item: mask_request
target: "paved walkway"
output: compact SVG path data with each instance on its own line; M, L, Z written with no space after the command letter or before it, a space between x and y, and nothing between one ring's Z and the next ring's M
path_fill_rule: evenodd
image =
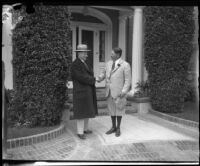
M143 115L133 114L131 115L127 115L123 117L121 127L121 136L116 138L114 134L108 135L104 134L111 126L111 121L109 116L100 116L91 120L90 124L93 134L87 135L87 140L80 140L76 135L76 124L74 120L71 120L67 125L66 133L55 139L45 142L36 144L31 146L10 149L7 151L15 156L11 159L20 160L51 160L74 161L78 160L85 161L157 161L180 161L199 162L199 130L175 124L150 114Z

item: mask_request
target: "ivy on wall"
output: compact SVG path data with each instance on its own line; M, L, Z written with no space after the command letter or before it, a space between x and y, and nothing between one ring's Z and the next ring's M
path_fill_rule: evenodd
M190 58L193 52L193 40L194 28L195 28L193 15L194 7L171 7L153 6L149 6L144 8L145 24L145 42L144 46L145 56L145 65L149 75L148 78L150 86L150 96L153 109L163 112L180 112L182 109L186 92L187 87L188 89L188 83L186 79L187 72L189 64Z
M68 79L70 68L71 59L70 16L67 6L53 6L35 5L35 12L31 14L25 14L22 21L18 23L13 31L13 65L15 77L15 88L10 108L10 120L24 124L28 124L31 126L47 126L59 124L62 115L62 111L67 98L67 89L66 84Z

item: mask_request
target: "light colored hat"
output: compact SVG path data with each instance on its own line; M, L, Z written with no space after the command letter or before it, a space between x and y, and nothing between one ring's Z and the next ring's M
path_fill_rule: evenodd
M91 51L92 50L88 50L87 45L83 44L79 44L77 47L77 50L74 51L79 52Z

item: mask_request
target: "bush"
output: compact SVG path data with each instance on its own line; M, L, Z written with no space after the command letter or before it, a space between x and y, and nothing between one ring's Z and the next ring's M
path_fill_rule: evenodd
M7 122L9 127L13 127L17 125L18 124L22 125L26 123L26 120L24 116L25 114L25 109L23 105L22 99L22 95L16 93L18 92L14 90L7 90L7 93L9 97L8 112L7 118Z
M15 118L22 123L30 124L30 126L49 126L58 124L60 121L64 104L67 99L67 89L66 85L70 69L71 58L70 19L70 15L67 6L51 6L35 5L35 13L31 14L21 13L24 17L22 21L18 23L13 31L13 63L15 83L15 95L11 104L10 110L16 114L11 117Z
M148 81L142 81L138 82L136 87L137 91L135 92L134 97L139 98L144 97L148 97L149 95L149 85Z
M180 112L183 104L182 98L185 96L185 88L187 83L186 78L190 58L193 52L193 36L194 32L193 7L147 7L144 9L145 21L145 65L148 72L148 77L150 88L150 96L153 108L159 111L166 112Z
M193 85L189 83L188 82L186 89L186 95L184 101L187 102L187 101L192 102L198 102L197 95L197 90L199 89L195 89L197 88Z

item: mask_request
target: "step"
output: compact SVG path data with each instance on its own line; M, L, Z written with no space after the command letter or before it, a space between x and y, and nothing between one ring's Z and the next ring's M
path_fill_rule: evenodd
M105 100L101 100L97 101L97 106L99 109L103 108L107 108L107 101ZM132 106L131 102L129 101L128 100L126 106ZM72 107L73 106L72 101L71 99L71 102L69 102L70 107Z
M97 101L106 101L106 97L104 96L97 96ZM69 103L72 103L73 99L71 95L68 100Z
M98 101L102 101L106 100L105 94L99 94L98 96L97 94L97 99ZM73 95L72 94L68 94L69 99L67 100L71 103L72 103L73 97Z
M109 113L107 108L98 108L98 116L109 116ZM126 114L132 114L137 113L137 110L132 108L131 106L126 106L126 111L125 109ZM73 120L72 114L71 113L70 120Z
M107 102L105 101L98 101L97 104L98 109L105 108L107 108Z

